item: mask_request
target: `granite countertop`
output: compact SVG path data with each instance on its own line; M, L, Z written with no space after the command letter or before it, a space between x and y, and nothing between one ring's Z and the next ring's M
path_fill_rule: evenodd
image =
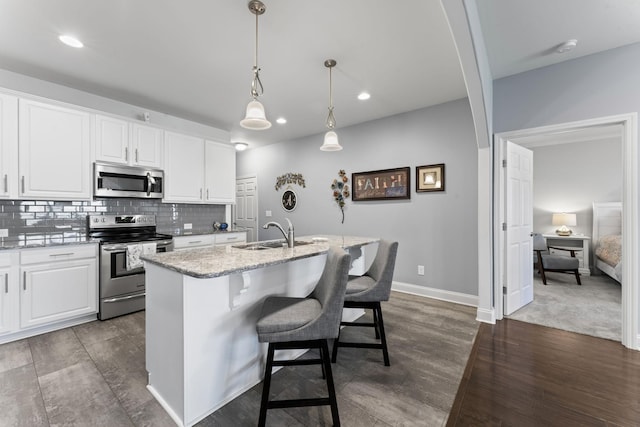
M65 232L61 233L57 232L42 232L40 233L23 233L6 237L0 238L0 250L20 249L31 248L39 248L63 245L94 244L99 243L99 240L89 238L83 233Z
M298 246L292 249L285 247L260 250L251 250L236 248L232 246L199 248L187 250L153 254L140 257L147 262L197 278L211 278L255 269L319 255L327 252L330 246L338 246L347 249L360 247L372 243L378 242L379 238L348 236L319 235L298 237L296 241L314 242L310 244Z

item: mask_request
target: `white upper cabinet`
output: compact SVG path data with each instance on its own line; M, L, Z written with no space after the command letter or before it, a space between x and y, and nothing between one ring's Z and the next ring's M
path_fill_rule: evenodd
M183 203L196 203L229 204L235 203L235 150L231 145L166 131L165 136L165 189L164 202Z
M24 99L19 99L19 198L73 200L88 200L91 196L91 175L90 150L92 141L91 134L91 113Z
M108 116L96 115L96 160L128 165L162 168L162 154L163 133L160 129Z
M17 97L8 95L0 94L0 198L17 198L18 190L17 167L18 133L18 101Z
M228 144L219 143L211 141L205 141L205 174L206 178L205 189L205 200L210 203L231 204L235 203L236 167L236 159L235 148Z
M165 164L164 171L165 175L164 202L177 203L200 203L204 201L204 181L205 177L203 156L204 148L204 143L203 139L167 131L165 131L164 149L165 147Z
M136 123L131 123L131 132L132 164L142 166L163 169L163 130L158 128L153 127Z

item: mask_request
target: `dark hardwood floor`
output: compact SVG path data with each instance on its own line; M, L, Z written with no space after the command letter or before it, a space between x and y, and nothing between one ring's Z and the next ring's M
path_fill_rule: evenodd
M507 319L492 325L481 325L446 426L640 426L640 352L627 349L617 342Z

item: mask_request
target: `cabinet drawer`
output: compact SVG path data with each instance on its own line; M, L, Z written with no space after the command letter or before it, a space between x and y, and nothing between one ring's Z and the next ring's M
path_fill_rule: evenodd
M216 245L220 245L240 243L246 242L246 233L243 232L241 233L219 234L215 236L215 241Z
M187 249L191 248L209 246L213 246L215 241L214 239L214 235L210 234L206 234L204 235L200 235L182 236L174 237L174 250Z
M64 245L53 248L37 249L25 249L21 251L21 264L30 264L71 260L87 258L93 258L97 257L97 244L87 244L85 245Z
M10 267L12 264L12 254L16 252L4 251L0 251L0 267Z

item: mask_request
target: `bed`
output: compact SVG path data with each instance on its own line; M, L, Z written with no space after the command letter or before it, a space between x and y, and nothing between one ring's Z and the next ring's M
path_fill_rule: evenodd
M622 202L593 202L593 228L592 239L594 252L594 265L596 269L609 276L621 283L621 255L622 233Z

